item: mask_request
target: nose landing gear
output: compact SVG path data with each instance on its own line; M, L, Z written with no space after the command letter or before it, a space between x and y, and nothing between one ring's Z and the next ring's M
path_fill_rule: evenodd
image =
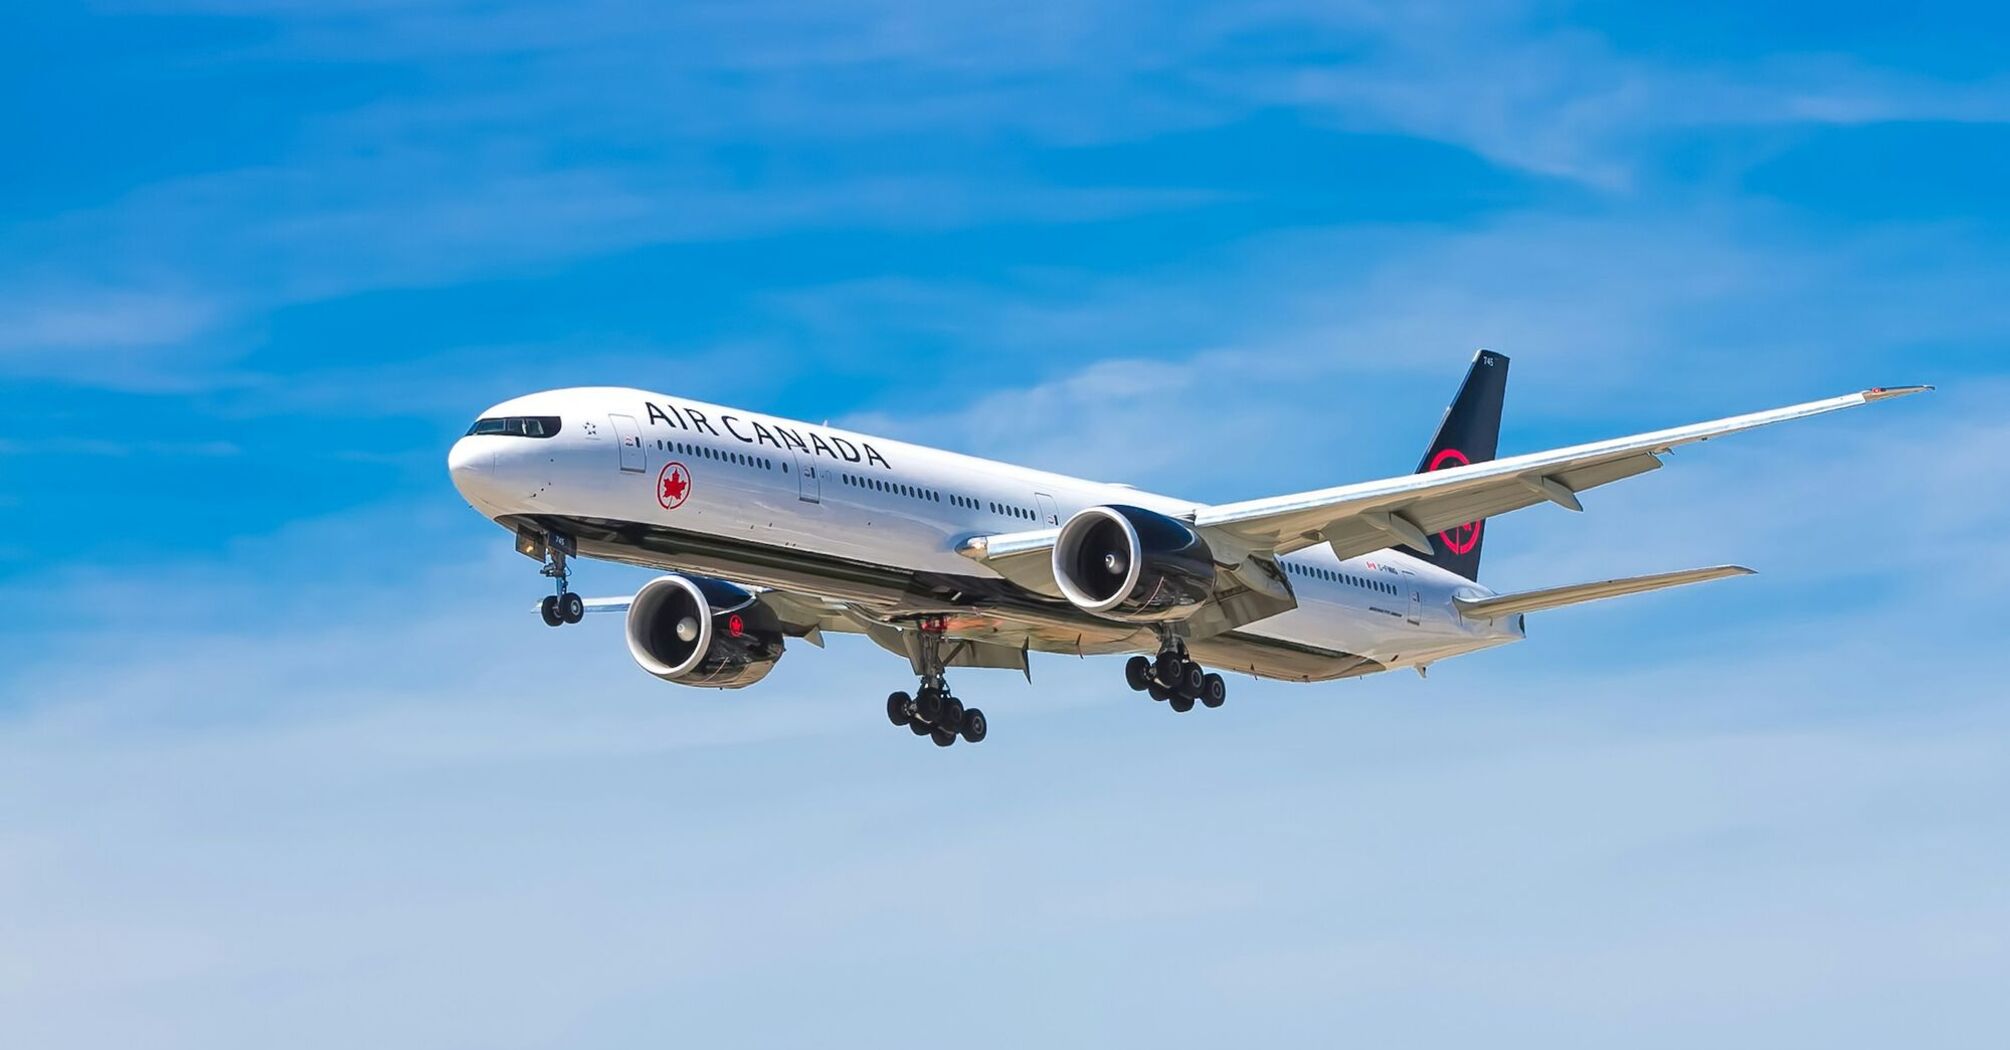
M922 678L918 691L912 696L905 692L891 693L887 701L887 716L894 726L906 726L917 736L929 736L938 747L950 747L960 738L972 744L985 740L989 726L981 709L967 707L952 694L946 681L941 653L941 643L945 625L942 618L923 619L920 626Z
M540 604L541 617L548 626L555 627L582 622L584 612L583 600L575 593L565 591L558 594L545 597Z
M1209 708L1219 708L1226 700L1226 682L1219 674L1208 672L1192 659L1179 639L1169 636L1162 640L1162 648L1156 658L1140 655L1134 656L1126 663L1126 681L1133 690L1148 693L1154 701L1166 701L1175 712L1184 713L1191 711L1197 702Z
M541 535L519 531L518 551L541 561L540 574L555 581L555 593L544 598L540 605L540 616L549 627L580 623L585 612L583 598L569 590L569 558L576 550L571 536L555 531Z

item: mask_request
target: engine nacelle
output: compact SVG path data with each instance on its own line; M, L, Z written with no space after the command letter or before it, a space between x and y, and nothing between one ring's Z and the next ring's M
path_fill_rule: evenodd
M1214 590L1216 568L1212 553L1200 535L1188 525L1168 516L1136 507L1116 505L1086 508L1073 516L1061 527L1053 552L1053 575L1066 598L1084 611L1125 622L1154 622L1184 619L1196 612Z
M753 593L724 581L699 576L667 575L650 581L636 595L627 614L626 639L634 660L653 676L676 684L716 688L741 688L763 679L784 653L784 636L779 618Z

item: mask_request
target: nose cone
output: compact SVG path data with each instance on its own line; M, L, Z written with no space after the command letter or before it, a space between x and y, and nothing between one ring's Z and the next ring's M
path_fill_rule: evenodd
M494 462L496 447L494 441L464 436L452 446L447 461L451 478L458 491L470 502L479 506L493 501Z
M489 443L479 443L469 438L462 438L453 445L448 455L448 466L451 474L457 482L463 477L488 473L492 469L493 445Z

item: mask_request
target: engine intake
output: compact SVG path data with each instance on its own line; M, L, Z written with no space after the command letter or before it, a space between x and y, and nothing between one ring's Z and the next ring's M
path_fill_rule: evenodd
M779 618L751 592L724 581L699 576L667 575L646 583L633 600L626 619L627 642L634 660L646 671L661 679L684 685L718 688L741 688L764 678L784 652L784 636Z
M1213 591L1216 569L1210 548L1195 530L1176 519L1137 507L1116 505L1087 508L1075 514L1062 526L1053 551L1054 579L1068 600L1086 612L1128 622L1154 622L1184 619L1194 613Z

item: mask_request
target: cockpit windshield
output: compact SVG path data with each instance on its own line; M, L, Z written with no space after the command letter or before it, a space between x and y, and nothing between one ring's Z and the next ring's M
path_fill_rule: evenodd
M488 417L477 420L465 434L470 435L496 435L538 438L554 437L560 431L560 417Z

